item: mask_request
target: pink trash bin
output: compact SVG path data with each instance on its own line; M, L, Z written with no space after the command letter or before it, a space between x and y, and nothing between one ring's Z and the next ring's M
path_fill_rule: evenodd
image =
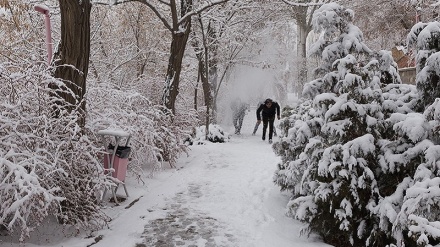
M117 156L116 155L114 161L113 165L113 169L115 170L112 174L113 177L116 178L121 181L124 182L126 175L127 168L128 164L128 158L120 158ZM104 167L105 169L109 169L110 163L108 160L108 156L110 155L105 155L104 160Z
M118 149L115 155L113 165L113 169L116 170L112 173L112 177L116 178L121 181L124 182L125 180L128 163L128 155L130 152L130 148L128 147L118 147ZM110 164L109 159L112 155L110 154L108 155L104 155L104 166L105 170L110 168ZM109 149L108 152L111 153L113 152L113 149ZM122 158L117 155L122 155L123 158ZM124 151L119 152L120 150L121 149Z

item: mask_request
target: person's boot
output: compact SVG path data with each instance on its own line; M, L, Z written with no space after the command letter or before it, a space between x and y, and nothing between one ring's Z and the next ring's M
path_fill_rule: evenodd
M272 144L272 139L269 139L269 144Z

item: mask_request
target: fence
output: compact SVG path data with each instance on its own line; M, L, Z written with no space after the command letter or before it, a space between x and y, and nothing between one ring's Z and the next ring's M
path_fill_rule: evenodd
M402 68L398 70L400 76L402 81L402 83L408 84L412 84L415 85L416 81L416 68L414 67L409 67L405 68Z

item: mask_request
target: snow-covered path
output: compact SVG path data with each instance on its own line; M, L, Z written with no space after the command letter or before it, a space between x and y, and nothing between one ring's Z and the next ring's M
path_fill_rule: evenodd
M40 230L27 242L25 246L102 247L120 247L181 246L194 247L198 246L253 247L310 247L327 246L318 239L299 236L301 224L285 216L285 209L288 199L288 195L281 193L271 180L278 160L268 143L261 140L261 125L257 136L250 135L255 121L254 113L246 115L241 137L234 135L228 143L218 144L197 145L192 147L189 156L183 155L176 164L177 169L171 169L167 167L153 178L145 180L145 186L131 179L127 181L130 197L119 206L111 205L105 210L113 219L107 228L100 231L74 237L66 238L56 225ZM9 242L7 237L0 237L0 246L18 247L18 244ZM233 133L232 126L225 129Z
M282 195L271 180L277 159L273 153L269 144L261 141L259 136L234 137L228 144L216 144L194 147L193 150L200 155L181 159L180 163L184 168L178 170L176 175L182 179L182 190L178 192L178 196L170 201L169 205L177 204L181 208L185 208L188 214L193 216L183 215L175 221L183 221L189 218L193 219L200 215L201 224L192 221L189 226L195 226L192 230L202 230L203 219L216 219L213 225L207 226L215 231L214 237L208 234L205 239L192 240L192 244L199 243L195 246L316 246L320 246L316 243L308 243L313 240L299 237L300 225L284 215L284 209L288 199L286 195ZM186 243L184 246L190 246L191 241L185 241L177 234L170 237L176 242ZM148 233L154 232L147 225ZM146 238L151 241L158 238Z

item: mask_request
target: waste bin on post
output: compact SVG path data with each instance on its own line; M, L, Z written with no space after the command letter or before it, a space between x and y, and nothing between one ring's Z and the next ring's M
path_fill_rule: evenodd
M107 169L113 168L114 172L111 173L112 177L116 178L122 182L126 181L125 180L126 173L128 164L128 157L131 151L131 148L127 146L118 146L117 148L114 146L110 143L107 148L107 150L108 154L104 156L104 168ZM112 154L115 153L113 157L113 164L111 167L111 163L110 154ZM116 148L116 152L114 152L115 148Z
M131 149L128 145L130 138L130 134L122 130L114 129L107 129L98 131L98 135L105 136L109 136L114 137L115 141L115 145L110 144L106 147L106 151L104 157L104 168L110 171L112 177L115 178L114 182L118 185L112 188L112 192L115 203L118 203L116 196L116 192L120 183L124 188L127 198L129 195L125 184L125 180L128 163L128 157L131 151ZM124 137L126 140L125 146L120 146L119 144Z

